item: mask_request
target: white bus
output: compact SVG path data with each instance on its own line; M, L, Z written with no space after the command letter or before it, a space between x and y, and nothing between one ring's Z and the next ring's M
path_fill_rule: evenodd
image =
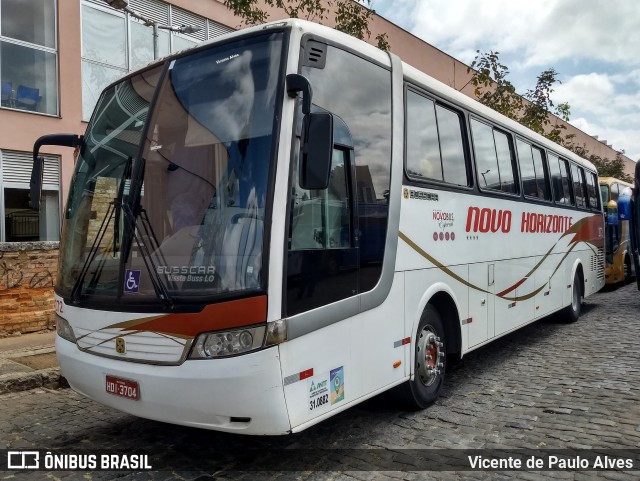
M252 434L295 433L392 387L415 409L432 404L441 390L447 366L471 350L559 310L572 322L580 315L582 299L603 287L603 218L595 166L400 61L398 57L332 29L299 20L288 20L236 32L157 62L105 88L84 135L53 135L40 138L34 147L33 199L38 202L39 147L49 144L77 146L79 153L65 211L56 288L57 350L61 370L74 390L113 408L145 418L222 431Z

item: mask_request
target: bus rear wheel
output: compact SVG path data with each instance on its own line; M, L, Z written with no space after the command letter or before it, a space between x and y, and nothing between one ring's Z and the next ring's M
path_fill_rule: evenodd
M582 306L583 296L583 288L582 277L579 272L575 272L572 288L571 302L570 305L565 308L563 317L569 324L577 321L580 315Z
M417 410L425 408L436 400L444 382L446 363L446 343L444 327L440 314L436 308L429 304L423 313L416 333L415 352L414 378L401 386L399 391L402 401L411 409Z

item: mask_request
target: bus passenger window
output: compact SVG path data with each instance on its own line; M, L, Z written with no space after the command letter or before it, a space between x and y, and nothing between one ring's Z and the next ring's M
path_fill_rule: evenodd
M460 114L441 105L436 105L433 101L409 90L407 96L407 124L406 128L407 146L406 170L409 177L421 179L429 179L443 181L450 184L466 186L470 185L463 142L461 118Z
M538 148L534 147L528 143L517 139L517 147L520 163L520 168L524 192L525 196L546 200L551 200L549 189L547 172L544 168L544 164L542 151Z
M551 200L551 194L550 196L548 177L546 170L544 167L543 155L544 155L541 149L534 147L533 146L532 151L536 176L536 183L538 192L540 198L547 200Z
M438 104L436 107L436 114L438 126L444 181L451 184L469 186L462 136L461 123L461 119L459 114Z
M599 202L598 193L596 187L596 183L595 174L588 172L587 174L586 172L587 188L590 208L594 209L598 209L600 205Z
M512 152L510 139L508 135L494 129L488 125L472 119L471 124L474 151L481 189L491 189L514 194L518 193L515 178Z
M563 196L564 195L562 203L569 204L573 204L574 203L571 197L571 192L569 176L569 172L568 161L560 158L559 163L562 181Z
M585 208L586 204L585 185L583 175L583 169L572 163L571 170L575 200L577 207Z
M434 102L409 90L407 94L407 154L406 165L408 176L417 177L428 179L443 180L441 164Z
M553 193L553 199L557 204L570 205L571 203L571 198L568 177L567 161L563 159L559 159L556 155L549 153L548 156L550 174Z

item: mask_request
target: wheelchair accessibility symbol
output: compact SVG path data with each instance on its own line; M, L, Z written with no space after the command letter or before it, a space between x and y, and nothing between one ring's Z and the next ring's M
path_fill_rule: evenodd
M141 270L131 270L127 269L125 273L125 277L124 292L138 292L139 290L140 276Z

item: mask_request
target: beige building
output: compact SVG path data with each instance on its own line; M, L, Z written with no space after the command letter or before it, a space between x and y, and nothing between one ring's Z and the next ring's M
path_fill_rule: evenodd
M46 156L42 212L38 215L29 209L27 193L32 162L31 152L35 139L44 134L57 133L83 133L102 88L119 77L154 59L153 30L133 15L110 7L104 0L0 0L0 70L1 90L0 123L2 127L0 138L0 214L4 220L0 225L0 254L4 260L0 274L0 335L15 331L38 330L53 324L51 288L55 278L55 267L51 257L52 244L32 243L59 240L62 209L73 173L73 152L67 148L45 147L42 151ZM163 56L240 27L242 23L218 0L127 0L131 9L163 26L192 25L198 27L198 32L187 34L160 29L155 55ZM381 17L375 17L370 25L372 43L378 33L386 33L393 51L407 62L449 85L473 96L466 65L421 40ZM575 133L577 144L584 144L591 153L608 158L615 158L617 151L569 125L567 133ZM20 309L10 311L2 306L13 306L17 298L21 299ZM635 164L631 159L625 158L630 174ZM272 19L277 19L281 13L273 10Z

